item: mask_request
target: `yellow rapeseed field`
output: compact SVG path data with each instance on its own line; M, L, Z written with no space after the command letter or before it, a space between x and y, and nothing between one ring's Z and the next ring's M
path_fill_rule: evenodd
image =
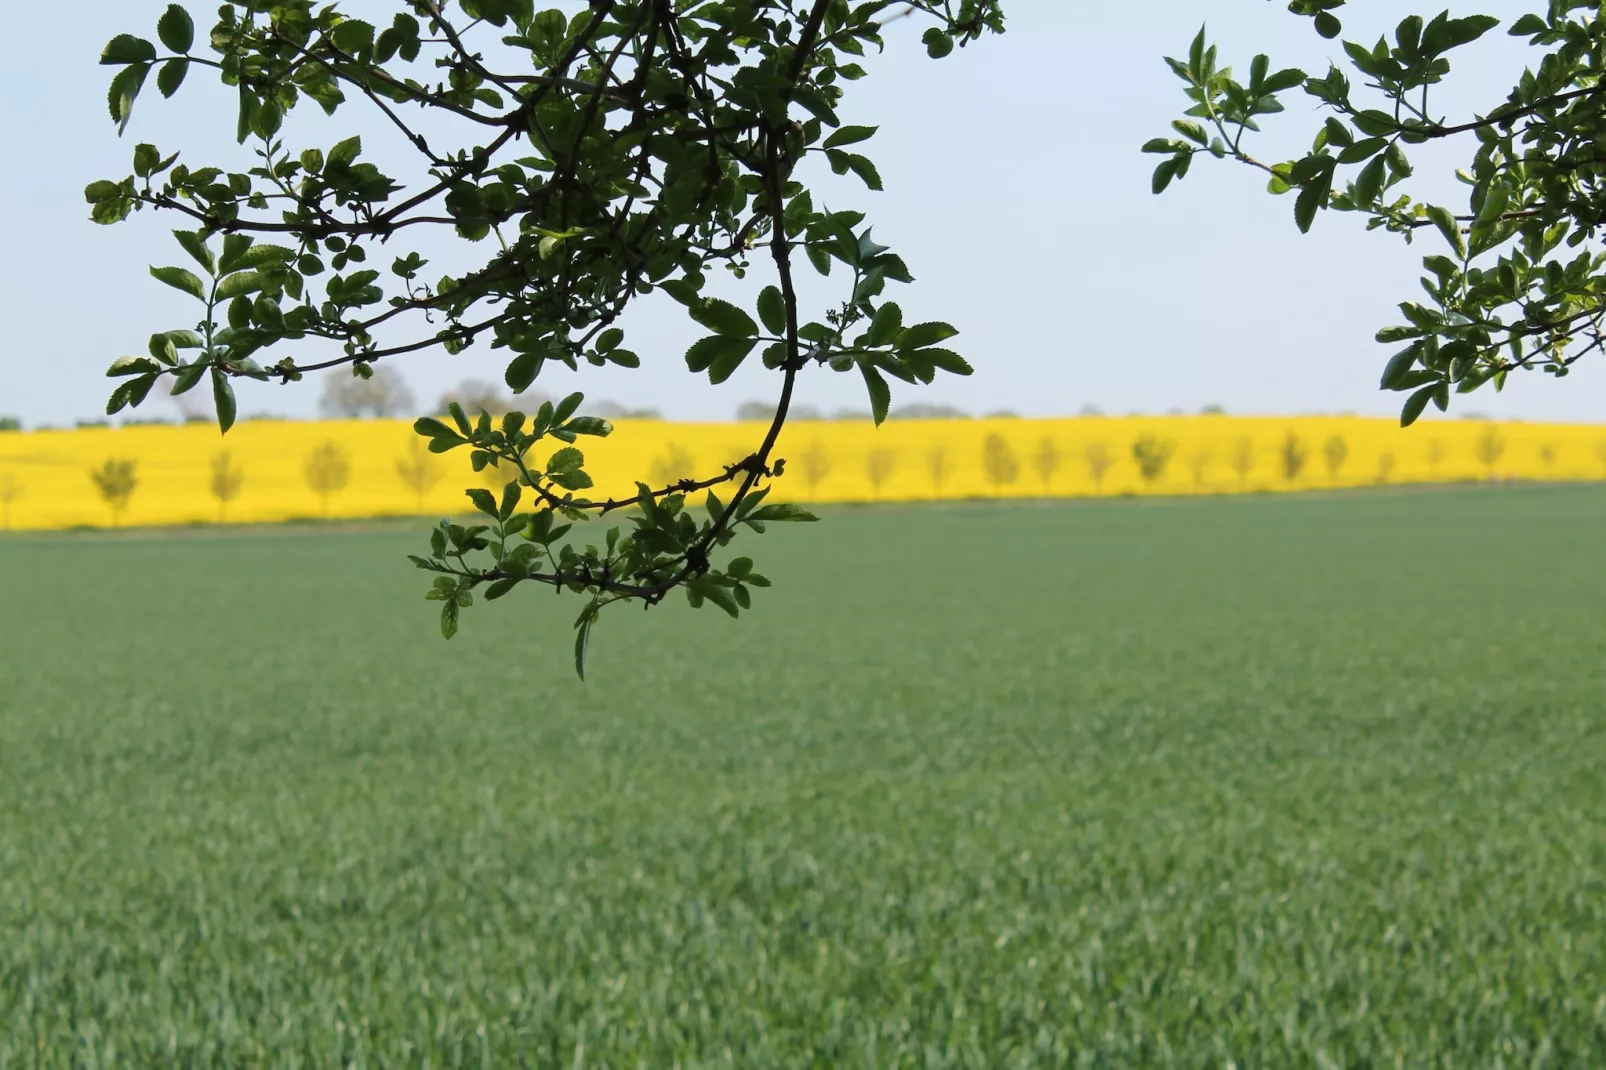
M877 429L867 422L797 422L786 427L779 452L787 464L776 495L800 502L854 502L1295 491L1364 485L1496 479L1577 480L1606 478L1606 427L1428 420L1404 431L1388 420L1347 417L1197 417L895 421ZM295 518L454 514L465 510L464 487L489 485L469 470L467 449L443 456L428 455L406 421L259 422L243 421L224 438L211 424L0 433L0 507L6 527L31 530L110 525L115 514L90 475L111 460L134 462L136 485L115 520L128 525L280 521ZM762 425L623 421L609 440L581 440L599 495L629 492L634 479L647 474L656 485L687 476L706 476L751 452L763 435Z

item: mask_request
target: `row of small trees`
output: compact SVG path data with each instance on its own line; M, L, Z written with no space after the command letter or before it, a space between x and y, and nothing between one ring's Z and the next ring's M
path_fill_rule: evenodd
M1028 466L1046 493L1068 463L1079 459L1098 494L1120 458L1118 452L1102 441L1084 444L1079 458L1068 455L1054 438L1045 435L1024 460L1005 436L993 432L983 440L981 466L989 485L998 493L1021 482ZM1194 488L1205 487L1211 469L1222 460L1244 488L1261 463L1255 439L1245 436L1234 441L1219 458L1210 448L1194 451L1187 459ZM1130 444L1130 456L1144 485L1155 485L1165 478L1178 454L1177 442L1151 433L1141 435ZM1277 474L1290 485L1297 482L1308 472L1313 452L1310 442L1290 429L1274 449L1272 460ZM789 462L788 470L799 474L812 496L835 468L823 445L816 441ZM876 496L904 459L895 449L877 448L864 455L864 472ZM921 458L935 496L940 497L953 470L951 452L945 444L930 447ZM1339 480L1351 460L1351 449L1345 436L1334 434L1320 443L1320 455L1330 480ZM1497 429L1489 426L1473 442L1474 455L1481 466L1492 471L1506 454L1507 442ZM1378 483L1388 483L1399 463L1396 453L1386 452L1379 456L1371 478ZM685 452L671 446L670 460L660 463L654 473L669 475L690 464ZM1425 459L1435 472L1447 457L1443 440L1433 439L1427 442ZM1540 444L1539 455L1547 469L1552 468L1560 455L1556 444ZM1597 446L1600 459L1606 464L1606 441Z
M1105 442L1085 443L1078 454L1066 452L1054 438L1045 435L1024 459L1005 436L991 432L982 442L981 467L988 484L999 494L1021 482L1029 470L1046 493L1068 464L1080 462L1099 495L1121 456ZM322 514L328 516L331 500L351 483L351 456L341 444L329 439L309 452L303 463L303 481L318 498ZM1219 460L1235 475L1242 489L1262 462L1256 442L1247 435L1234 441L1219 455L1209 448L1194 451L1185 458L1194 488L1202 488ZM405 453L394 462L397 476L423 513L425 498L447 475L443 462L427 450L420 439L409 436ZM136 460L113 457L89 474L116 527L140 484ZM1148 432L1132 441L1127 452L1143 484L1153 486L1165 479L1178 455L1177 442ZM208 493L217 503L219 523L226 521L229 507L244 492L246 477L229 450L215 453L209 462ZM787 471L796 475L811 497L818 496L821 485L840 468L817 439L788 459ZM1306 475L1315 451L1305 437L1290 429L1271 453L1275 473L1291 485ZM888 481L909 458L898 450L879 446L862 456L863 472L878 499ZM655 483L666 485L688 477L697 465L687 449L671 442L649 467ZM941 497L954 472L953 453L947 445L930 446L918 459L935 497ZM1482 431L1473 442L1474 457L1490 474L1507 454L1508 441L1493 425ZM1346 437L1335 434L1320 442L1319 454L1330 480L1340 479L1352 457ZM23 497L24 489L9 473L0 478L0 506L6 530L11 528L11 505ZM1389 482L1399 462L1393 451L1378 456L1371 478L1378 484ZM1427 440L1424 460L1436 471L1448 453L1442 439ZM1548 470L1560 458L1556 444L1540 443L1539 457ZM484 474L486 483L499 486L506 473L488 467ZM1605 440L1598 447L1599 458L1606 465Z

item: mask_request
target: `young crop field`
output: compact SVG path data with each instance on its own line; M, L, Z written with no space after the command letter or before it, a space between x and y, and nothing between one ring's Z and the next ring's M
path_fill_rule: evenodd
M423 580L402 558L422 541L416 524L355 534L231 531L0 539L0 588L9 603L0 670L0 1066L855 1067L1585 1067L1606 1049L1606 487L834 511L823 524L754 539L760 569L776 581L742 623L683 605L606 617L594 636L590 684L572 678L572 599L517 596L467 614L457 642L441 641Z

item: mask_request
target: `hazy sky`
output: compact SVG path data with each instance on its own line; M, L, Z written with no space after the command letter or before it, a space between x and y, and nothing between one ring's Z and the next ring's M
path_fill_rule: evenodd
M1033 415L1071 414L1089 404L1111 412L1191 410L1216 402L1234 413L1397 412L1398 397L1375 389L1387 352L1371 340L1376 327L1398 320L1397 302L1418 296L1418 261L1439 239L1408 247L1394 237L1366 233L1353 217L1324 215L1308 238L1294 230L1291 198L1271 198L1248 168L1212 161L1160 199L1147 191L1154 158L1137 150L1181 112L1182 94L1160 57L1183 54L1202 18L1240 69L1256 51L1317 71L1336 50L1278 4L1245 0L1156 0L1143 4L1006 0L1010 31L935 63L924 56L913 20L898 25L871 78L850 87L842 118L883 128L868 147L888 186L880 195L827 176L828 203L868 211L878 239L903 253L918 281L897 295L910 319L945 318L964 332L956 342L978 373L918 390L895 384L895 403L920 400ZM104 40L123 30L151 37L164 0L79 0L65 20L60 5L12 5L9 39L51 45L15 49L0 75L6 106L0 126L12 163L0 176L7 211L0 220L8 340L0 366L0 412L55 425L101 413L108 387L103 368L120 353L139 352L151 331L192 325L192 303L148 277L147 264L186 262L167 232L179 223L146 213L116 228L90 224L80 191L89 180L125 176L134 143L148 140L188 161L243 169L250 162L232 142L232 93L199 69L171 102L148 87L125 139L118 140L103 103L111 70L95 65ZM719 389L686 371L681 354L700 332L671 308L646 307L630 321L643 369L582 374L587 394L690 419L726 419L741 400L773 395L775 379L753 366ZM1522 375L1500 397L1488 392L1456 400L1461 409L1531 420L1606 421L1606 375L1597 362L1565 381ZM1453 117L1493 105L1527 61L1526 47L1497 32L1467 51L1438 106ZM403 356L396 365L425 402L464 377L500 378L502 360L485 346L455 357L436 352ZM406 157L369 113L353 105L331 123L311 114L286 129L292 148L329 144L355 129L381 166ZM312 414L318 383L243 386L241 410ZM828 409L864 406L859 379L819 370L803 383L802 400ZM1273 127L1265 157L1289 158L1319 120L1302 95ZM1346 17L1350 38L1372 37L1415 4L1371 2ZM1419 168L1420 190L1450 191L1451 156ZM1487 0L1456 12L1491 11L1509 21L1540 3ZM347 0L345 9L388 22L389 0ZM551 393L571 389L577 378L564 371L537 384ZM151 399L149 415L173 415L171 401ZM204 28L213 8L190 5ZM816 287L822 306L839 295ZM429 270L453 266L450 251Z

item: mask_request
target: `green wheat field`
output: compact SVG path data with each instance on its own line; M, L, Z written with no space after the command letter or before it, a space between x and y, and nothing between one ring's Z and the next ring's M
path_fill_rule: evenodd
M476 608L448 644L404 555L425 543L413 524L361 532L67 536L0 540L0 587L7 609L0 669L0 1067L1590 1067L1606 1056L1606 488L1578 488L835 512L821 525L777 531L747 544L775 585L741 624L683 604L606 616L594 636L590 684L572 678L573 598L531 594Z

